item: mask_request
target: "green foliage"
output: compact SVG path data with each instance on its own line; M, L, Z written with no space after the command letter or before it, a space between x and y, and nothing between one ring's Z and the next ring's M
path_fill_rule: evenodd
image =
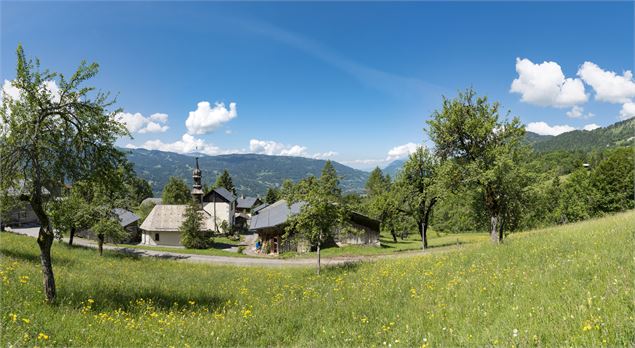
M442 109L433 113L432 119L427 122L430 126L429 133L436 146L436 152L443 159L447 159L443 172L446 189L451 190L460 184L478 189L482 198L483 207L490 221L492 241L501 241L503 237L503 227L511 223L517 207L513 206L514 200L522 194L517 184L525 181L525 170L519 167L528 151L523 139L524 127L516 117L510 122L499 120L499 103L488 103L487 97L478 97L471 88L452 99L444 98Z
M109 216L99 219L90 229L103 240L115 242L120 242L127 237L127 233L121 226L116 216Z
M140 220L138 221L140 226L143 222L145 220L156 204L153 202L147 202L140 205L139 206L135 211L135 213L139 216Z
M389 189L390 185L390 179L384 176L383 173L379 167L376 167L370 174L365 186L366 192L369 197L380 195L384 193Z
M168 181L163 190L162 196L162 200L163 204L186 204L192 201L190 190L184 180L178 177L171 176Z
M144 199L153 197L152 188L148 181L139 177L135 175L130 178L128 185L128 192L130 193L133 203L134 201L134 206L139 206Z
M269 187L266 194L265 199L265 203L270 204L272 204L281 199L281 193L279 189L275 187Z
M289 198L288 205L298 202L305 202L299 213L290 217L286 229L288 234L296 233L308 240L311 245L317 246L319 252L321 245L325 243L333 240L336 228L343 224L346 210L342 203L341 191L339 187L339 179L335 170L330 161L327 161L318 180L312 177L302 180L295 188L293 193ZM318 259L318 274L319 272L319 261Z
M82 62L71 77L41 69L39 60L27 60L21 45L17 49L17 61L16 78L10 83L21 94L16 100L3 93L0 111L0 192L17 187L20 180L24 180L27 190L27 197L41 225L38 241L40 247L45 294L48 301L53 301L56 295L50 252L54 237L50 219L45 206L48 199L58 197L66 180L73 182L88 179L108 184L112 173L126 162L124 154L115 148L114 144L117 139L128 134L124 124L117 121L116 114L121 110L110 110L114 103L107 93L97 91L92 87L87 87L83 84L98 73L98 65ZM53 80L59 89L54 92L47 87ZM42 194L44 187L51 193L48 197Z
M181 244L187 248L200 249L205 249L211 247L213 243L211 232L203 229L203 218L202 213L194 203L189 203L184 213L184 219L179 230L181 234Z
M37 263L37 249L26 237L10 234L2 235L0 266L5 280L0 288L0 345L49 346L74 346L79 344L104 347L209 346L211 342L220 347L320 346L331 347L383 347L383 341L393 346L418 347L423 345L445 347L524 346L629 347L635 340L635 329L632 324L635 269L633 265L633 211L582 223L511 235L504 249L484 244L467 247L460 251L419 257L401 257L326 269L319 278L305 267L273 268L211 265L152 258L136 258L106 250L102 260L92 251L54 243L53 252L61 261L56 269L58 273L67 275L57 306L42 306ZM49 340L37 339L40 333L47 335Z
M628 148L620 148L610 151L608 155L593 169L591 177L591 184L597 195L594 205L594 210L602 212L617 212L635 207L635 200L634 196L635 192L634 184L635 172L635 151L633 147Z
M236 193L235 187L233 183L232 179L228 171L225 169L220 176L218 176L216 181L214 185L215 188L223 187L235 195Z

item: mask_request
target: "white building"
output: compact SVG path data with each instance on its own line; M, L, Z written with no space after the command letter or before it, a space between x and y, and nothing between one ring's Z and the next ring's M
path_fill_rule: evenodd
M192 191L193 200L199 202L202 209L198 212L203 216L203 229L217 233L226 232L221 229L224 221L228 229L233 227L234 222L234 218L236 207L236 197L226 189L222 187L214 189L207 194L203 195L201 188L201 172L196 158L196 167L193 172L194 185ZM140 227L142 231L142 237L141 244L148 245L158 245L181 246L181 235L179 230L184 219L184 215L187 205L171 205L162 204L155 205Z

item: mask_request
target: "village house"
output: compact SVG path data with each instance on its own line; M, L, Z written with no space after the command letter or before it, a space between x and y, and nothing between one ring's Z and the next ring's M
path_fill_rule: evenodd
M297 236L291 235L283 241L282 236L286 233L287 220L293 215L298 214L306 202L297 202L289 206L286 200L280 200L272 204L258 209L256 213L252 216L250 223L250 230L256 233L261 241L263 250L276 254L288 251L307 252L310 248L308 242ZM348 228L344 229L338 228L335 232L335 242L337 246L354 245L359 245L380 246L379 237L380 222L357 212L351 212L348 216Z
M202 177L197 158L196 159L196 167L193 171L193 187L191 193L193 199L199 208L203 219L202 229L222 233L225 226L229 231L234 227L235 219L237 198L233 194L223 187L216 188L205 194L202 189ZM184 215L187 205L156 204L153 208L140 227L142 231L141 244L152 245L181 246L181 235L179 230L184 219Z
M17 188L9 188L6 192L7 198L15 204L9 205L10 209L0 214L0 228L4 229L6 227L27 227L39 225L39 220L28 201L28 194L26 185L24 180L19 180ZM42 193L44 197L50 197L50 192L47 188L42 188Z
M235 218L235 223L237 227L242 228L248 228L252 213L254 209L262 204L261 198L253 197L246 197L243 195L237 199Z

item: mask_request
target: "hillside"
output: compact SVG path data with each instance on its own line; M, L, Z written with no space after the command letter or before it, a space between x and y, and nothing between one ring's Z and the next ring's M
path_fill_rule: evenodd
M633 266L633 210L600 219L513 235L503 245L495 246L485 243L458 251L434 255L388 259L326 269L321 276L315 276L313 267L281 268L214 266L163 259L148 259L106 251L104 257L99 257L97 251L55 243L53 247L54 265L59 286L57 303L53 306L43 305L38 250L36 239L2 233L0 269L3 285L0 289L0 346L209 346L240 346L361 347L384 346L403 347L507 346L560 346L603 347L631 346L635 339L633 304L635 270Z
M203 176L203 183L212 184L218 175L225 169L229 170L238 193L248 195L264 195L268 187L279 185L287 178L296 181L310 175L319 176L326 161L299 157L258 155L254 154L233 154L229 155L209 156L201 155L199 162ZM170 176L180 176L191 184L191 174L195 158L191 156L153 150L137 149L122 149L128 153L128 159L132 162L138 175L151 183L155 196L160 196L163 187ZM346 192L362 192L369 173L334 162L334 166L341 178L341 187Z
M581 151L585 152L604 149L608 147L633 145L635 137L635 118L615 123L609 126L596 129L591 131L577 130L561 134L557 136L542 136L531 132L527 132L526 138L537 152L549 152L561 150L570 151Z
M390 177L394 179L397 175L399 171L400 171L406 160L405 159L401 159L399 160L395 160L382 169L383 174L386 175L390 175Z

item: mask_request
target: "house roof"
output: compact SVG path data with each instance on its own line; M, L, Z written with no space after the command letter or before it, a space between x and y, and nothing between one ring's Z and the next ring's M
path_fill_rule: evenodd
M255 197L245 197L243 198L238 198L237 201L237 208L242 208L251 209L256 204L259 199Z
M270 205L268 203L264 203L252 209L252 214L255 214L261 210L265 208Z
M120 223L121 227L125 227L139 220L141 218L135 214L125 209L121 208L115 208L111 210L118 216Z
M250 230L256 230L270 227L274 227L285 223L289 217L300 212L300 210L307 202L296 202L289 207L286 200L280 200L260 210L257 215L252 216L250 223Z
M187 205L155 205L152 210L141 225L140 228L147 231L178 231L180 228L184 219L184 215ZM207 230L211 230L214 228L212 220L209 215L210 214L201 209L200 213L205 215L203 222L203 229Z
M16 197L24 195L28 195L30 193L27 187L26 186L25 180L21 179L17 181L19 182L18 183L17 187L11 187L7 189L7 195L11 197ZM50 194L50 192L47 188L43 187L41 189L41 194L46 196Z
M215 193L223 199L230 203L235 201L237 197L225 188L223 187L218 187L209 192L203 197L203 201L205 202L209 202L209 196Z

